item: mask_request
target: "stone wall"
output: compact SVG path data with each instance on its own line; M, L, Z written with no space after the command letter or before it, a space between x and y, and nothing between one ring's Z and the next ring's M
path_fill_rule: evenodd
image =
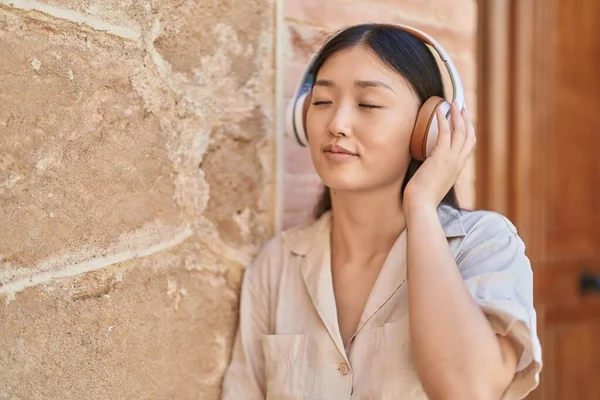
M0 399L216 399L229 354L237 317L238 294L243 269L275 228L275 48L276 16L274 0L164 0L0 0Z
M402 23L414 26L427 32L437 39L450 54L463 78L470 115L474 118L476 114L476 0L327 0L284 0L284 7L286 44L284 97L287 104L293 92L308 59L312 55L327 36L344 26L362 22L375 22ZM308 150L297 146L293 139L288 137L284 143L284 155L285 169L283 193L283 226L288 227L305 221L310 218L314 204L322 188L320 181L313 168ZM461 205L467 208L473 207L475 203L475 195L474 156L456 185Z

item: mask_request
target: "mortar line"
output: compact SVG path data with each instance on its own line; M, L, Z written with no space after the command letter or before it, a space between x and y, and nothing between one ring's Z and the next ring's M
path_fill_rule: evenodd
M37 11L55 18L65 20L73 23L85 25L97 31L104 31L108 33L128 40L137 41L140 39L141 35L140 29L125 27L112 24L90 15L82 13L77 11L65 9L46 4L33 0L0 0L0 5L4 5L24 11Z
M284 92L285 84L284 80L285 70L285 43L288 42L286 34L283 12L283 0L277 0L275 4L275 63L274 67L275 73L275 107L276 113L275 136L275 216L275 233L279 233L283 224L283 220L285 212L285 196L284 187L285 163L284 159L286 134L285 130L286 102L290 100L284 99Z
M17 293L27 288L39 285L55 279L71 277L102 269L115 264L131 259L150 255L176 246L190 237L193 233L191 227L186 227L184 230L169 240L157 244L144 249L130 251L126 251L112 255L108 257L99 258L72 265L56 271L49 271L8 283L0 287L0 295L9 295L9 301Z

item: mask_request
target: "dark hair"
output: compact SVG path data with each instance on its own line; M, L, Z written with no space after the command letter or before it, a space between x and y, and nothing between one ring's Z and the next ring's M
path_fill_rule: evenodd
M408 81L420 100L421 106L430 96L438 96L444 98L444 87L440 70L432 52L422 40L403 30L392 25L380 24L362 24L347 28L336 34L334 38L327 42L317 56L312 71L315 80L320 69L329 57L340 51L360 45L368 47L382 61L389 67L396 71ZM329 188L325 186L324 190L314 210L314 215L317 219L324 213L331 209L331 197ZM400 196L401 200L408 182L423 163L413 158L410 162L402 186ZM454 187L453 186L440 203L455 207L459 207Z

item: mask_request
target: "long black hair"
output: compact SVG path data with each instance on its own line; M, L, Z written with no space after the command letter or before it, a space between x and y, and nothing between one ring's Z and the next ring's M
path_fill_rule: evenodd
M329 57L340 51L360 45L365 46L389 67L396 71L408 81L420 100L421 106L430 96L438 96L444 98L444 87L440 70L432 52L422 40L403 30L392 25L382 24L360 24L345 29L336 34L334 38L327 42L320 51L314 63L312 72L315 79L320 69ZM315 208L314 213L315 218L319 218L324 213L331 209L331 196L329 188L325 186L322 194ZM399 196L401 200L408 182L422 164L422 162L412 158L409 164ZM441 203L457 208L459 207L454 187L453 186L443 199Z

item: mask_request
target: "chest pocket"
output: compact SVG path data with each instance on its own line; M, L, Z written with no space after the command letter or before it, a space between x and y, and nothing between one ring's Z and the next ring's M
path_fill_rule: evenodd
M383 325L375 330L375 349L371 371L371 393L374 394L374 399L383 400L399 399L414 400L427 400L427 396L423 390L414 366L411 350L408 316L404 316L400 321Z
M291 400L302 399L304 394L307 364L307 356L306 352L307 344L307 335L303 334L297 335L262 335L262 342L263 350L265 361L266 395L266 400Z

